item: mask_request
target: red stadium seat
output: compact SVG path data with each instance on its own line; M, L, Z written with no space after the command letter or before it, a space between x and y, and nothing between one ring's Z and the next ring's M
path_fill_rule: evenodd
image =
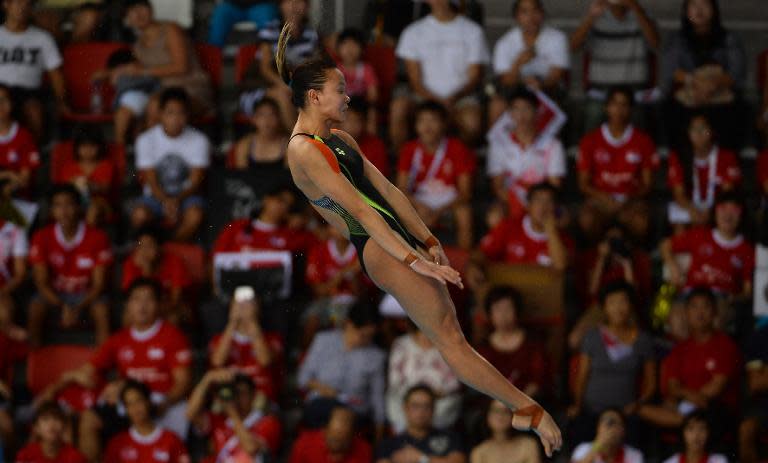
M200 65L209 75L211 79L211 83L215 91L219 89L222 83L222 79L223 57L221 49L212 45L201 43L195 44L195 49Z
M235 61L235 83L239 85L243 82L245 76L250 66L255 62L260 45L246 45L239 48Z
M165 251L177 256L183 260L191 278L196 286L202 285L207 277L207 273L206 254L204 249L198 245L174 242L166 242L163 247Z
M33 394L38 394L51 384L58 380L63 373L78 368L90 360L94 351L91 347L79 345L53 345L31 351L28 357L27 366L27 385Z
M764 91L766 84L766 80L768 77L768 48L760 53L758 57L756 77L757 81L757 87L761 92Z
M75 113L64 116L65 120L86 123L104 123L112 120L111 105L115 95L114 89L111 85L107 84L102 87L102 97L104 112L100 114L91 113L91 104L92 86L91 79L94 73L105 68L108 59L114 52L128 47L124 44L108 42L106 43L89 43L69 45L63 50L63 70L69 106Z
M51 179L52 183L64 183L61 174L61 167L63 163L72 160L74 156L74 146L72 140L58 142L53 146L51 157L51 165L50 169ZM120 179L124 179L126 174L126 158L124 146L114 143L109 143L107 147L107 154L117 166Z
M397 61L394 48L386 45L369 44L366 48L364 58L373 68L379 82L379 108L383 111L387 111L397 79Z

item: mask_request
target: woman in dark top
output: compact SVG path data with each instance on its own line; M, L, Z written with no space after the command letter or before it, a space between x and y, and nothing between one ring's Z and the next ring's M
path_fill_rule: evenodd
M722 136L722 142L727 148L738 149L742 129L747 126L745 118L740 116L744 109L739 101L739 94L745 82L746 72L745 54L741 42L736 35L726 30L721 22L718 0L684 0L681 14L681 30L672 39L663 54L661 84L670 101L667 124L672 147L680 147L684 140L684 129L692 110L705 110L713 119L716 129Z
M648 335L638 329L633 319L632 301L633 287L626 282L616 282L606 286L601 293L600 304L604 311L605 321L599 326L588 331L583 339L578 361L578 368L573 389L574 401L568 410L568 417L574 420L574 442L586 441L591 436L579 434L593 429L599 414L610 407L622 410L628 417L628 430L633 432L633 422L631 418L639 405L653 397L655 391L656 377L656 366L653 354L653 341Z
M511 287L497 287L490 290L485 301L486 312L492 326L492 330L486 342L478 347L478 352L484 357L506 377L529 396L537 398L543 395L543 389L548 383L548 363L544 354L544 347L526 333L525 329L520 325L518 315L521 308L521 296Z
M287 141L286 134L280 119L280 110L276 100L267 97L255 103L253 109L253 114L250 119L254 131L239 140L234 149L232 163L234 169L241 170L252 168L257 170L272 167L285 167L285 148Z

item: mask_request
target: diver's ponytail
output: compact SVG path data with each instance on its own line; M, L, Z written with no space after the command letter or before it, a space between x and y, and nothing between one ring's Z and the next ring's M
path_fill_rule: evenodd
M275 54L275 58L278 74L283 81L288 85L290 85L291 79L291 72L288 68L288 65L286 55L287 46L293 29L291 21L286 21L281 31L277 45L277 49Z

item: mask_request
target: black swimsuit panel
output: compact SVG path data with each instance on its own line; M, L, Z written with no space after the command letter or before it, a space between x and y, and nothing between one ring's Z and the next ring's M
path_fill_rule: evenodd
M338 135L332 134L330 138L324 139L315 135L298 133L293 136L303 135L321 142L327 146L335 156L341 172L357 191L361 198L381 216L394 232L400 235L410 246L414 247L422 245L405 227L399 217L389 203L364 174L364 161L361 154L342 140ZM349 231L350 241L356 249L358 258L363 271L367 273L363 259L363 250L370 236L359 222L339 204L327 196L314 200L310 200L312 204L331 211L339 215L346 223Z

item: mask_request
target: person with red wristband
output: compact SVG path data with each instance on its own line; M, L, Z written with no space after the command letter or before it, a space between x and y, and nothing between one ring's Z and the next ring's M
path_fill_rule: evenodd
M392 295L407 312L409 316L430 339L462 382L502 402L514 411L513 424L517 429L536 430L549 457L562 446L561 432L551 416L532 399L514 386L473 349L462 332L447 287L448 283L464 288L459 271L452 268L441 245L421 219L403 192L389 182L363 155L356 141L344 131L330 129L344 120L349 100L343 75L330 58L322 57L302 63L291 71L287 69L285 51L292 32L292 23L286 23L280 36L276 57L278 73L292 90L292 102L298 109L298 118L289 141L286 154L293 181L324 219L345 234L356 248L362 268L377 287Z

